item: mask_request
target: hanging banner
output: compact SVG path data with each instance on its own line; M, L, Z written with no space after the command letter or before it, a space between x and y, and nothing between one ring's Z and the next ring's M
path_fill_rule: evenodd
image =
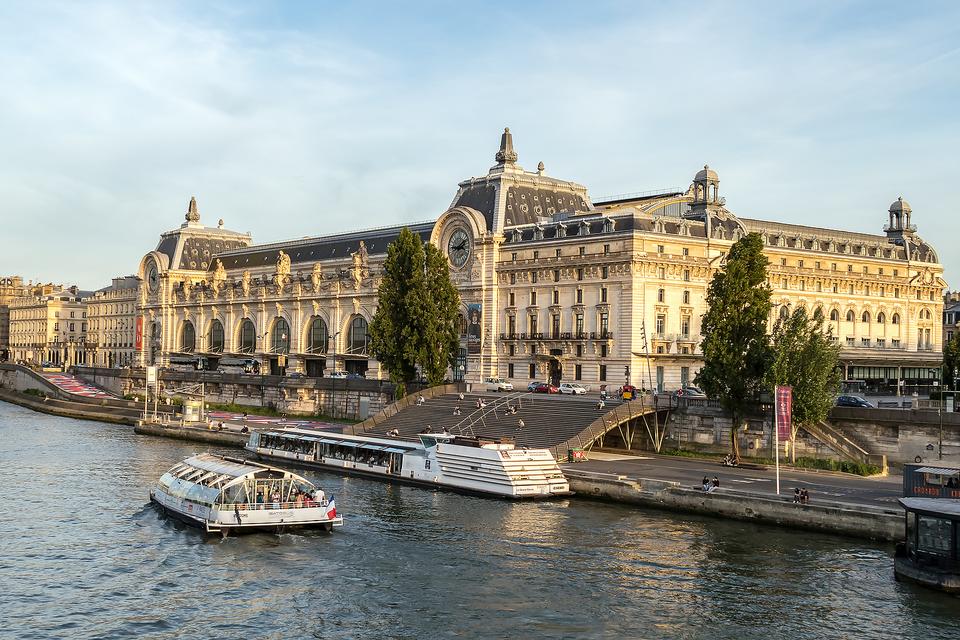
M792 434L792 386L778 386L775 389L777 436L782 441L786 441L790 439Z
M142 349L143 341L143 316L137 316L135 326L135 348L138 352Z
M479 354L481 351L481 332L482 306L479 304L467 304L467 350L469 354Z

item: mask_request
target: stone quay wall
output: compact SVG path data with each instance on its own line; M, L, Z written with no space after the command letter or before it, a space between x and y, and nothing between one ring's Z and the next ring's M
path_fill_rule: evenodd
M159 377L162 388L168 391L181 389L199 393L195 386L204 383L203 392L207 402L255 407L271 407L278 411L300 414L319 414L362 420L382 410L394 400L395 387L389 381L357 379L297 378L279 376L235 374L225 374L203 371L168 371L160 371ZM144 369L120 369L77 367L71 370L78 377L123 396L144 396Z
M565 468L564 472L578 498L597 499L639 505L671 511L697 514L770 524L793 529L817 531L885 541L901 540L903 533L903 511L898 507L885 508L845 503L828 503L794 504L791 497L769 496L722 490L708 493L673 482L650 479L637 479L574 471Z

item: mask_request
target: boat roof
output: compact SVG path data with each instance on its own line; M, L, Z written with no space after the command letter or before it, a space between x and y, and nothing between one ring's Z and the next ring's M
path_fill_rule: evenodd
M945 476L960 476L960 468L940 467L923 467L915 469L915 473L923 473L940 475Z
M938 514L950 517L953 519L960 519L960 500L940 498L910 497L899 498L899 502L907 511L919 511Z
M338 444L342 445L351 443L378 446L382 447L386 450L395 449L398 454L424 448L420 444L393 439L341 434L315 430L303 429L290 427L261 433L266 435L285 436L295 436L299 439L313 441L328 444Z
M269 472L274 472L313 486L308 480L296 474L280 468L272 467L255 462L211 454L205 453L192 456L180 462L167 472L178 479L185 479L197 470L209 472L188 481L206 486L224 488L242 480L253 477L258 473Z

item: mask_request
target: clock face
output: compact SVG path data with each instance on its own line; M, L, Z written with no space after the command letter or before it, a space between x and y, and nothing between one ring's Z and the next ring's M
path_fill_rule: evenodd
M153 263L151 263L147 271L147 283L149 291L156 292L158 288L159 284L159 274L156 265Z
M452 234L448 242L448 255L451 262L457 268L463 267L467 262L469 258L471 250L470 243L470 238L467 232L463 229L456 229Z

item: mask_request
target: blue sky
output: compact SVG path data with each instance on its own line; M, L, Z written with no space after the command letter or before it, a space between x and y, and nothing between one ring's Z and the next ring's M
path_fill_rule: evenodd
M901 195L911 203L920 233L938 248L951 287L960 287L960 255L951 246L960 228L956 212L960 117L960 2L834 2L788 3L420 3L102 3L5 3L0 6L0 223L0 273L97 288L135 268L163 231L180 225L190 197L196 195L204 222L249 232L260 242L434 218L448 207L460 180L487 172L504 126L512 129L521 164L531 170L543 160L548 174L586 184L593 196L686 186L704 162L717 169L729 208L743 216L880 234L889 204Z

